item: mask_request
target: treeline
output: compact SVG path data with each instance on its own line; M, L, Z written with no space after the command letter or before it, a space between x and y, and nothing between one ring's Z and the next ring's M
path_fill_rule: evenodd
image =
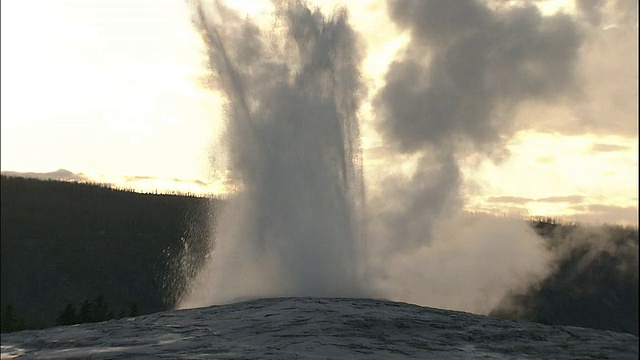
M87 184L8 177L2 176L0 180L1 224L1 286L2 330L33 329L127 314L133 299L140 315L172 308L188 277L193 276L206 257L212 221L222 200L186 196L143 194ZM638 229L633 227L609 226L588 226L542 218L529 221L533 229L544 238L556 261L549 276L523 292L510 294L491 315L503 318L531 321L557 325L571 325L638 334ZM105 311L98 294L109 294L110 306L119 312Z
M117 313L110 309L103 295L100 295L92 300L84 300L77 311L76 308L72 303L68 303L65 307L59 314L56 320L56 325L68 325L82 323L92 323L127 317L134 317L140 315L139 309L136 303L132 302L128 307L122 309Z
M9 332L23 330L27 329L27 325L24 319L21 315L16 313L13 306L10 304L4 307L1 315L0 322L0 328L1 332Z
M107 294L115 309L127 308L135 300L141 315L171 309L175 298L173 277L177 275L175 255L184 251L185 242L206 246L209 237L205 230L212 219L211 207L219 204L221 200L187 196L143 194L127 191L122 191L99 185L1 176L0 181L1 222L0 227L1 247L1 308L11 305L11 312L32 329L54 326L60 311L70 302L81 312L84 299L95 299L100 294Z
M77 306L70 302L60 311L58 317L56 318L55 325L68 325L84 323L91 323L100 322L128 317L134 317L140 315L140 311L137 304L134 302L116 312L112 310L102 294L91 300L87 299ZM4 307L0 320L0 326L1 332L10 332L24 330L30 328L27 323L21 315L15 312L13 305L9 304Z

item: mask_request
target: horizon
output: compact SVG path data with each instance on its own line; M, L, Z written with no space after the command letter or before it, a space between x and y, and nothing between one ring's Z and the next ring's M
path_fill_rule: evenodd
M144 189L132 187L123 187L113 183L97 182L90 179L76 176L82 174L75 174L60 168L58 171L46 173L25 173L6 171L0 173L1 176L6 177L30 179L42 181L63 182L75 184L103 187L111 190L146 195L180 196L204 199L214 199L224 201L231 199L235 194L233 193L202 193L172 189L166 190L148 188ZM468 210L463 210L461 214L463 217L476 218L497 218L510 219L564 226L589 226L622 227L635 229L639 228L638 224L609 222L605 220L599 220L584 222L578 218L556 217L546 215L524 214L521 212L492 212Z
M81 3L41 0L34 6L18 1L2 2L2 148L1 172L48 173L63 169L92 181L140 191L189 192L200 194L231 194L242 186L229 172L219 137L223 129L222 97L219 92L202 85L206 82L205 47L192 24L186 4L168 0L161 3L150 1ZM553 102L524 101L513 110L513 134L491 134L500 137L496 148L460 152L461 190L465 211L508 213L572 219L588 224L605 218L607 222L638 225L638 200L637 9L608 4L600 8L583 8L571 0L534 2L544 17L562 13L577 23L583 40L576 55L576 86ZM412 40L410 33L394 24L383 0L310 2L327 13L337 5L347 6L350 22L367 48L359 65L367 95L358 109L366 190L376 194L387 179L414 176L419 162L415 155L396 152L397 145L384 138L379 124L384 116L377 105L391 62L400 60ZM273 6L266 1L224 2L248 18L264 22L273 15ZM464 146L473 147L486 138L477 137Z

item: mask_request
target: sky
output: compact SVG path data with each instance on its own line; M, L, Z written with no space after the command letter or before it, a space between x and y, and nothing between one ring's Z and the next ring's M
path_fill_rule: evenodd
M415 1L346 1L352 26L360 37L363 51L361 71L365 92L358 112L364 157L364 174L368 191L387 186L397 174L416 175L425 166L426 154L435 157L451 138L462 139L454 153L460 173L460 193L466 210L504 215L561 217L570 221L638 224L638 48L637 1L535 1L541 19L523 10L522 16L539 20L550 17L548 34L568 34L559 37L511 29L523 38L509 37L498 31L477 41L483 46L457 48L451 37L470 26L466 19L483 19L473 29L500 23L505 29L522 24L502 19L512 6L526 8L526 1L496 1L489 3L490 16L472 5L459 27L431 26L416 14L440 14L437 8L411 9ZM1 172L54 173L68 178L101 182L141 191L180 192L224 194L239 188L226 176L222 132L224 111L222 97L202 84L207 72L205 46L191 23L191 12L184 1L157 0L99 1L46 0L1 2ZM408 108L402 102L417 93L458 99L440 75L452 74L467 71L492 77L475 96L466 96L450 108L467 109L454 114L428 104L417 110L453 119L435 133L428 123L423 126L401 120ZM272 8L268 1L227 1L240 13L268 24ZM524 66L515 67L501 55L506 51L523 52ZM406 76L430 79L429 87L407 88ZM328 13L342 1L317 2ZM417 59L434 59L411 73ZM495 60L459 63L455 59L486 58ZM554 26L569 26L565 31L554 32ZM454 51L459 51L458 57L447 57ZM550 41L558 47L542 45Z

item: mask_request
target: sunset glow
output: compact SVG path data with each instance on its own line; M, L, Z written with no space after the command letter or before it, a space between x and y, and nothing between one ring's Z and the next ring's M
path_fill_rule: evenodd
M105 1L41 0L27 2L16 0L2 2L2 44L1 171L45 173L64 168L89 180L147 192L175 192L208 195L230 194L238 187L228 180L218 135L222 132L223 102L219 95L198 82L206 71L202 42L190 22L190 11L184 2L167 0ZM505 153L486 159L469 150L461 161L468 211L529 216L551 216L586 222L605 222L637 225L638 194L637 13L634 28L627 32L620 23L588 27L580 55L581 83L574 96L548 104L526 103L509 113L520 130L504 144ZM349 16L363 43L362 77L368 93L359 109L367 186L375 187L383 177L397 170L397 158L392 158L377 131L378 116L373 99L384 82L388 65L405 49L411 34L397 31L387 16L384 1L348 1ZM267 0L237 1L230 5L245 16L269 18L272 7ZM544 13L566 12L577 16L578 10L572 1L542 1L537 3ZM345 2L335 1L317 3L328 11ZM630 48L617 44L617 38L635 45ZM611 57L602 54L611 47Z

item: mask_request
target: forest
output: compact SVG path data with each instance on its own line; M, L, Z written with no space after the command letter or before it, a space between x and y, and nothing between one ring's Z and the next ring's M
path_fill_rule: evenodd
M111 311L116 315L128 312L134 304L137 309L134 313L147 314L168 309L173 306L173 295L169 288L173 262L186 236L197 237L196 230L207 227L209 202L217 203L218 199L208 199L191 196L146 194L114 189L104 185L1 176L1 284L2 328L42 328L56 325L56 320L69 305L80 311L85 303L94 304L99 297L108 308L101 320Z
M209 230L215 220L216 211L226 200L185 195L143 194L104 185L3 176L0 180L1 194L1 319L3 332L105 320L147 314L173 308L185 277L191 276L202 262L208 249ZM529 219L532 229L542 236L557 260L557 266L550 276L521 293L512 293L489 316L555 325L571 325L638 334L638 228L625 226L564 224L553 219ZM186 254L190 261L181 261Z

